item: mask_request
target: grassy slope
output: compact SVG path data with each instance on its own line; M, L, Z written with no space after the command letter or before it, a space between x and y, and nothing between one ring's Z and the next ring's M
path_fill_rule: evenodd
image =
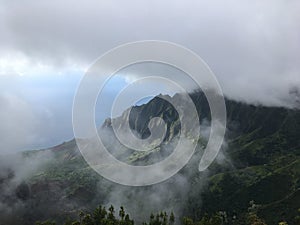
M234 165L225 169L213 164L210 170L210 176L206 191L196 191L186 208L187 213L194 217L199 218L205 212L213 212L221 210L225 210L229 212L246 210L250 199L262 205L259 214L266 219L269 224L275 224L280 220L285 219L291 221L300 207L299 200L300 147L298 138L300 133L300 120L299 111L279 108L256 107L230 101L227 101L227 107L229 123L228 134L229 145L228 154ZM30 182L32 186L39 184L43 180L59 183L66 197L80 201L91 201L96 194L97 182L104 180L93 172L82 159L73 141L67 143L50 150L55 153L56 160L44 170L34 176ZM146 113L153 112L157 116L165 117L163 110L163 104L156 104L154 100L147 105L137 109L138 117L133 123L141 132L145 132L144 126L140 126L138 121L142 121L142 111ZM193 97L202 115L209 117L206 106L203 102L202 96L195 94ZM176 117L170 121L169 129L170 133L177 133L178 125L176 114L171 111L169 105L167 114ZM145 156L134 155L129 160L140 161L145 160ZM192 187L196 189L202 183L194 178ZM103 190L103 196L110 190ZM201 204L196 203L201 199ZM158 110L154 107L158 105Z

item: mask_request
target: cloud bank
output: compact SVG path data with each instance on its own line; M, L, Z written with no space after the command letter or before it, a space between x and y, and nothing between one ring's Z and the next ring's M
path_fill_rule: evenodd
M128 42L149 39L154 39L174 42L187 47L195 52L205 60L215 74L226 96L233 99L250 103L277 106L284 106L293 107L299 105L300 69L300 13L300 2L296 0L286 1L282 0L252 1L229 0L225 2L220 0L204 1L139 1L135 0L123 1L75 1L67 0L63 2L57 0L51 1L11 1L1 0L0 13L0 80L1 84L7 77L24 76L52 76L56 77L67 74L76 74L82 76L86 68L97 58L108 50L118 45ZM64 91L72 86L72 94L76 89L72 75L68 77L70 82L60 82L58 77L57 85L65 84L65 88L55 88L45 85L40 88L39 84L34 85L34 77L30 85L22 83L22 88L35 86L35 92L28 101L22 94L21 99L30 104L40 96L44 97L44 104L49 96L56 92L61 105L72 105L72 98ZM10 115L11 119L2 116L1 121L17 121L17 112L8 112L11 108L5 104L3 91L1 104L2 114ZM54 116L54 121L58 112L64 114L65 119L70 116L70 109L53 110L51 103L45 111ZM30 121L33 116L24 109L25 113L21 115L23 121ZM70 120L60 120L59 124L66 123L66 127L71 127ZM15 88L7 92L11 96L16 96ZM130 81L132 76L126 73L126 80ZM52 132L63 129L54 126ZM42 101L34 101L38 106ZM2 137L7 132L1 130ZM14 79L10 78L13 87ZM138 72L143 73L143 69Z

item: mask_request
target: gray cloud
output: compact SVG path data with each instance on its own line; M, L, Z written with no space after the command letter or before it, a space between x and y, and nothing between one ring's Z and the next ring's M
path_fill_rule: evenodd
M25 146L29 143L35 138L33 132L36 125L34 116L30 107L28 103L22 99L16 96L8 95L0 95L0 102L1 108L0 115L1 121L0 134L0 152L5 153L21 148Z
M1 49L6 51L0 56L5 58L5 53L14 51L21 52L32 61L38 63L52 64L56 67L71 67L77 65L86 66L105 51L122 43L144 39L161 39L178 43L186 46L198 53L211 67L216 74L226 94L232 98L272 105L287 105L283 99L288 99L289 89L300 85L299 65L300 51L300 20L299 15L300 3L296 1L228 1L224 2L219 0L209 1L145 1L128 1L124 2L114 1L105 2L101 1L63 1L29 1L23 2L5 1L0 10L1 20L1 32L0 43Z
M219 0L207 1L139 1L135 0L123 1L47 1L12 1L0 0L0 77L1 96L3 96L3 90L8 76L1 75L20 74L50 75L73 71L80 72L104 52L122 43L146 39L158 39L175 42L189 48L201 56L215 73L225 94L230 98L251 103L292 107L299 103L300 71L300 13L300 2L295 0L240 1L236 0L223 1ZM75 85L69 85L68 81L62 82L68 88L72 86L73 91L67 93L63 87L58 88L54 85L46 88L47 84L40 89L30 83L15 86L15 78L11 78L11 90L7 90L10 96L19 96L15 101L21 108L15 109L8 105L8 97L1 97L1 123L21 121L18 126L15 122L11 127L0 128L2 133L14 138L20 135L41 133L42 125L34 125L47 121L48 126L42 137L56 135L70 136L71 126L71 112L72 95L75 90ZM14 144L21 146L33 138L27 135L26 138L20 139ZM28 101L28 92L41 100L37 102ZM8 148L9 143L3 135L2 148ZM13 133L13 126L17 126L21 129ZM27 86L26 91L20 93L19 89L23 90ZM52 143L62 139L56 138ZM44 105L48 101L50 105ZM34 107L40 110L34 111ZM25 132L27 126L29 132ZM64 133L67 128L68 134Z
M35 77L19 76L10 75L8 76L0 76L0 124L0 154L24 150L44 148L61 143L73 137L71 118L72 112L72 102L77 80L73 77L72 81L68 80L68 76L61 76L57 78L52 78L48 76Z

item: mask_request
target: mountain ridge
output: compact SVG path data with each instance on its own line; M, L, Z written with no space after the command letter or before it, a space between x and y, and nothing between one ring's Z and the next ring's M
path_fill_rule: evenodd
M185 177L188 181L189 189L185 190L186 196L180 197L174 191L174 205L181 205L182 214L198 220L206 213L212 213L218 211L227 211L229 215L247 210L249 201L253 200L262 206L258 212L269 224L274 224L283 219L292 224L299 206L300 144L299 138L300 130L300 110L277 107L254 106L226 99L226 103L228 123L226 137L226 144L221 151L220 156L209 168L207 173L198 173L196 164L201 156L200 150L198 150L187 166L180 171L176 177ZM101 203L109 203L108 190L114 190L115 186L98 175L85 162L76 146L75 140L72 140L46 150L22 153L24 157L30 157L41 152L51 152L51 160L44 165L40 170L33 173L15 188L15 193L9 193L16 196L17 201L26 205L37 204L41 209L33 217L32 212L35 208L25 211L19 219L31 221L51 217L62 218L67 215L72 216L75 208L79 206L85 208ZM163 154L167 149L163 146L172 143L180 131L179 117L172 106L160 98L156 96L146 104L132 108L129 120L130 127L144 138L149 136L148 122L152 118L158 116L164 119L167 124L167 135L161 148L147 154L138 154L133 151L120 155L121 159L134 165L140 165L140 163L152 163L152 158L161 159L170 153ZM210 120L209 106L203 93L195 92L190 94L200 115L200 123L209 128ZM14 174L0 182L0 189L3 189L4 185L13 183ZM102 128L111 132L111 118L104 122ZM54 205L58 203L63 210L58 217ZM45 214L43 210L47 202L51 210ZM169 183L178 178L171 179L161 186L168 187ZM206 142L205 138L200 140L199 145L204 146ZM178 93L175 97L181 99ZM113 141L114 146L120 146ZM122 117L114 119L123 120ZM1 202L9 201L0 199ZM110 138L108 142L115 140Z

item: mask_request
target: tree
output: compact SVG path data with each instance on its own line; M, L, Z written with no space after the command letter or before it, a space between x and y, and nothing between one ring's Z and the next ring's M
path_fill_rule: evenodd
M298 210L298 214L295 218L295 224L300 224L300 207Z
M194 225L194 223L192 219L187 217L183 217L182 222L183 225Z
M263 220L258 217L257 212L260 207L260 205L255 204L255 203L253 200L249 202L250 206L248 209L248 214L246 216L246 224L249 225L265 225L267 224Z
M125 214L124 208L122 205L120 208L119 215L122 221L124 220Z
M183 217L181 221L182 225L245 225L266 225L263 219L259 218L257 214L258 208L259 210L259 205L256 205L252 200L248 209L248 212L239 214L235 213L232 218L227 216L227 213L221 211L217 213L213 214L204 214L200 220L201 221L195 221L191 218L187 217ZM74 221L67 219L64 225L134 225L134 220L130 219L129 213L127 215L123 206L120 207L118 217L115 216L115 211L113 206L110 206L108 210L101 206L98 206L93 212L87 212L79 211L79 219ZM149 223L145 222L141 224L146 225L174 225L175 221L175 216L172 211L169 216L166 212L162 211L156 214L151 213ZM48 220L43 222L36 222L36 225L56 225L55 221ZM283 221L277 225L288 225L287 222ZM300 224L296 222L300 217L295 217L296 223L294 224Z
M175 222L175 217L173 212L171 212L169 220L170 221L170 225L173 225Z
M288 225L288 223L284 221L283 222L279 222L279 225Z
M47 220L48 221L40 222L39 221L35 223L37 224L35 225L55 225L57 224L53 221Z

